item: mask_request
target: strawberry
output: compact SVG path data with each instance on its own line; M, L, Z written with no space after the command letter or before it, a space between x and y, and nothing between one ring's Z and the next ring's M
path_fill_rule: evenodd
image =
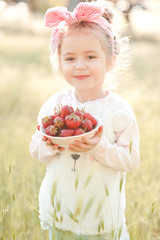
M53 136L57 136L58 134L58 128L53 125L51 125L47 127L45 131L47 135Z
M64 118L65 118L65 116L70 114L74 112L74 111L73 107L72 107L68 105L64 105L66 106L62 106L61 111L61 117Z
M85 133L84 129L80 128L76 128L74 132L74 135L81 135Z
M46 128L51 125L53 124L53 118L51 116L47 116L43 118L42 119L42 124L44 128Z
M54 114L53 112L52 118L55 119L56 117L60 117L61 115L60 107L58 110L57 107L54 108Z
M60 129L64 128L65 124L64 118L60 117L56 117L53 122L55 127L56 127Z
M67 127L67 128L71 129L75 129L79 127L81 125L82 121L79 116L77 116L74 112L71 114L66 116L65 119L65 123Z
M86 119L82 122L81 127L81 128L85 130L87 132L91 131L93 129L93 125L91 121L88 119Z
M87 119L89 119L92 123L94 128L97 124L97 120L89 113L84 113L83 116L84 120Z
M57 117L60 117L61 115L61 113L59 112L54 112L52 116L51 114L51 116L53 120Z
M75 114L81 118L82 121L83 119L83 114L85 113L83 109L81 110L79 110L78 108L75 110Z
M64 137L73 136L74 134L74 130L72 129L62 129L60 132L60 137Z

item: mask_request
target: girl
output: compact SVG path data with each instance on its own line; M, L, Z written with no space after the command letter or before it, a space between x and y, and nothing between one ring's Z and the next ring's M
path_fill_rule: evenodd
M51 40L51 50L52 54L58 53L60 69L66 81L74 88L59 92L52 96L45 102L40 111L38 118L38 124L40 124L43 117L53 114L54 108L57 104L68 105L80 108L85 107L86 111L98 116L101 120L102 125L92 138L83 138L79 141L75 141L66 148L52 144L48 141L43 141L41 132L37 130L33 136L30 146L30 151L33 157L41 161L48 162L46 175L42 183L39 195L40 214L41 224L43 229L50 229L54 228L56 235L56 239L115 239L128 240L129 238L125 221L125 186L126 172L136 169L139 165L139 134L136 120L132 109L128 103L123 98L112 92L104 89L103 85L106 74L113 68L117 56L121 50L118 44L116 34L112 27L111 20L113 16L108 6L101 6L96 2L87 3L79 3L73 12L68 12L66 8L62 7L51 8L46 12L45 19L46 26L53 27L53 32ZM78 158L76 162L76 171L72 171L73 165L73 154L78 154Z

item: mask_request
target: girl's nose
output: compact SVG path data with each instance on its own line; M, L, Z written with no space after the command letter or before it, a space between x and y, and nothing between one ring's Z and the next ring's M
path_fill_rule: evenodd
M75 69L78 70L82 70L86 68L85 64L83 60L77 60L76 62Z

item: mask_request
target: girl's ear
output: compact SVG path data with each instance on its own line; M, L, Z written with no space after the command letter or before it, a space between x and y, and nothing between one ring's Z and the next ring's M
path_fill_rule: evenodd
M109 62L108 60L106 66L106 70L107 72L111 70L114 66L116 60L116 56L114 53L110 58Z

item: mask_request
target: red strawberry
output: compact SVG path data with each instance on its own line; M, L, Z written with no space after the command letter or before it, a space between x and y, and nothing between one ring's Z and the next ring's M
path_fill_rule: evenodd
M72 136L74 134L74 130L72 129L62 129L60 132L60 137L65 137Z
M97 124L97 120L89 113L84 113L83 116L84 120L87 119L89 119L92 123L94 128Z
M74 132L74 135L81 135L85 133L84 129L80 128L76 128Z
M45 131L47 135L53 136L57 136L58 134L58 128L57 128L53 125L51 125L47 127Z
M83 114L85 113L83 109L81 110L78 109L78 107L75 111L75 114L81 118L83 121Z
M60 117L61 116L61 112L59 107L58 110L56 106L54 109L54 114L53 112L52 118L55 119L56 117Z
M47 116L42 119L42 124L44 128L46 128L51 125L53 124L53 118L51 116Z
M72 107L68 105L64 105L66 106L62 106L61 111L61 117L64 118L65 118L65 116L74 112L74 111L73 107Z
M67 128L71 129L75 129L79 127L81 125L82 121L80 118L81 117L79 117L74 113L71 114L66 116L65 119L65 123L67 127Z
M63 118L61 117L56 117L53 122L54 122L54 126L60 129L64 128L65 124L65 122Z
M60 112L56 112L52 115L51 116L54 120L56 117L60 117L61 115L61 113Z
M82 128L87 132L91 131L93 129L93 125L91 121L88 119L86 119L82 122L81 127Z

